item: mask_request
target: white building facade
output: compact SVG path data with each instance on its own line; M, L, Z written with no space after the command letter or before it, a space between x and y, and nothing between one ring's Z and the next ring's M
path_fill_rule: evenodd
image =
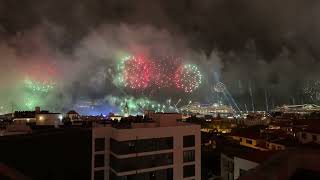
M177 114L156 114L154 118L155 122L141 123L133 123L131 128L120 129L109 126L101 127L96 127L92 129L92 180L127 180L131 179L158 180L184 180L201 179L201 135L200 126L191 124L176 122Z
M237 179L241 176L247 171L249 171L249 170L254 168L259 165L258 163L248 160L237 157L234 157L234 179Z

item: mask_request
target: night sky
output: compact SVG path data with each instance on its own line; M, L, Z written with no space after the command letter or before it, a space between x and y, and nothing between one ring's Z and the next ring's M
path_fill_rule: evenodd
M163 103L169 98L175 101L181 98L184 104L190 100L205 103L217 102L220 93L212 92L214 84L220 81L226 85L227 89L242 109L246 106L251 109L252 98L257 109L266 109L266 104L271 107L284 104L313 103L320 103L320 64L319 59L320 53L320 2L316 0L303 1L299 0L240 0L181 0L177 1L167 0L156 1L144 0L54 0L0 0L0 81L2 88L0 92L0 99L4 107L14 103L19 108L24 108L19 104L28 104L27 106L38 104L57 110L73 108L83 100L110 104L110 97L143 97ZM126 88L120 88L113 83L117 58L124 52L134 54L145 54L158 57L168 55L184 58L183 62L195 64L201 71L204 78L200 87L192 93L179 92L174 89L155 90L151 88L138 91ZM53 81L54 89L44 95L31 93L35 99L41 99L41 102L27 103L30 92L20 85L28 73L27 69L33 68L39 64L32 73L31 77L48 76L45 81ZM47 73L41 74L44 68ZM229 100L224 100L227 105Z

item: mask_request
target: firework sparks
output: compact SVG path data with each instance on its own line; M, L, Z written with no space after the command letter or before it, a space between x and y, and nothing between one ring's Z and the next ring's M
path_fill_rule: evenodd
M314 81L308 81L303 88L303 90L304 94L305 94L309 97L311 101L315 103L320 102L320 81L318 80Z
M125 86L129 87L133 89L143 89L148 87L151 79L151 71L150 66L147 61L141 57L131 57L130 59L126 61L124 67L125 65L124 76Z
M38 92L47 93L54 88L54 87L53 83L49 83L41 82L34 81L28 78L27 77L24 81L25 86L29 89L34 92Z
M158 89L174 87L174 73L179 67L181 63L180 59L179 58L169 57L169 56L162 59L155 59L153 62L153 66L154 72L153 81L155 85Z
M201 83L202 76L197 66L189 64L181 65L182 62L180 58L168 56L164 58L150 58L150 59L139 57L131 56L127 56L121 60L117 67L118 74L114 80L115 84L137 90L141 90L147 88L159 89L172 88L176 88L184 91L190 93L197 89Z
M174 77L176 87L179 89L181 89L188 93L190 93L197 89L200 85L202 81L202 77L201 73L198 69L197 66L189 64L187 64L182 66L177 70L177 71Z
M140 97L136 98L131 96L123 97L117 97L113 96L108 98L109 102L109 103L115 106L119 107L119 109L122 109L122 114L123 112L123 110L126 105L128 106L130 114L140 114L144 113L144 110L153 110L157 112L165 112L175 108L168 106L167 106L158 102L145 97Z
M151 80L151 74L152 72L150 64L145 58L132 56L127 56L121 60L120 64L118 64L117 69L119 73L117 77L116 76L115 84L120 85L131 88L132 89L144 89L148 87Z

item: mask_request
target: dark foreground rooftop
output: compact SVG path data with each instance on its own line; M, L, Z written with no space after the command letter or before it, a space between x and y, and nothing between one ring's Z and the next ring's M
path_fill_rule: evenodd
M53 129L41 130L30 134L24 135L8 136L0 137L0 145L1 149L0 158L0 163L3 163L9 167L13 168L33 180L53 180L76 179L90 179L91 175L91 136L90 129L78 128L62 128L58 129Z
M298 148L294 148L283 151L276 154L255 168L249 171L244 175L239 178L239 180L257 180L255 179L264 180L268 180L273 179L277 180L308 179L320 179L320 150L312 148L306 147L300 147ZM303 178L299 178L303 176Z

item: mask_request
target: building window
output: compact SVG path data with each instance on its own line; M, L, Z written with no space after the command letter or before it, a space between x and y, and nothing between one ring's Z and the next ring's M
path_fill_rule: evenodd
M253 141L248 139L246 139L246 143L249 144L253 144Z
M246 172L246 170L240 169L239 170L239 175L241 176L245 174Z
M192 177L195 176L195 165L187 165L183 167L183 176L184 178L188 177Z
M94 180L104 180L104 170L98 170L100 171L95 171L94 174Z
M183 139L183 147L194 147L195 145L195 136L194 135L190 135L188 136L184 136Z
M272 150L276 150L276 146L274 145L272 145Z
M173 147L173 137L165 137L167 138L162 138L144 139L136 141L136 148L137 152L142 152L157 151L161 150L172 149Z
M174 148L173 147L173 137L167 137L163 138L159 138L145 139L141 139L126 141L118 141L114 139L110 138L110 148L113 153L120 155L131 154L136 153L147 152L165 150Z
M93 167L104 167L104 154L96 154L94 160L94 164L95 166Z
M194 150L190 150L188 151L184 151L183 154L183 162L190 162L195 161L195 151Z
M173 153L161 153L163 154L158 154L143 156L134 157L126 158L119 159L112 155L110 155L110 167L117 172L123 172L141 169L145 169L163 166L172 165L173 163Z
M103 138L96 138L95 141L95 151L104 151L105 149L105 139Z
M312 137L313 141L317 141L317 136L316 135L312 135Z
M302 133L301 136L304 140L305 139L308 137L306 137L306 133Z
M154 171L141 173L130 175L122 176L118 176L110 170L110 179L113 180L173 180L173 169L171 168L167 169L159 170Z

